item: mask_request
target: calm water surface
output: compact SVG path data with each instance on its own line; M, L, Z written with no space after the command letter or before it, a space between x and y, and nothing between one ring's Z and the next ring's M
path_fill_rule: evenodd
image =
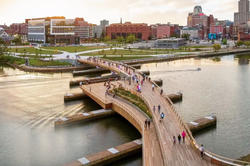
M176 104L176 107L186 122L188 122L214 113L217 117L217 127L206 132L201 133L195 136L197 140L200 144L204 144L207 149L211 151L228 157L237 158L246 155L250 153L250 74L249 55L243 55L237 56L231 55L219 58L197 59L178 60L176 61L159 63L155 63L143 65L142 70L150 70L152 79L163 79L163 89L168 93L175 93L181 91L184 95L183 102ZM201 71L197 71L196 68L201 68Z
M85 112L101 109L96 103L89 99L64 104L63 97L66 92L80 92L80 89L76 88L70 90L69 86L69 82L72 78L71 74L35 74L18 71L5 66L0 66L0 166L60 166L85 156L85 155L102 151L108 148L115 146L140 138L140 135L134 127L130 125L127 121L119 116L112 117L87 123L76 125L58 130L54 130L54 121L58 118L73 115L80 112ZM134 166L141 165L141 154L115 163L115 165Z

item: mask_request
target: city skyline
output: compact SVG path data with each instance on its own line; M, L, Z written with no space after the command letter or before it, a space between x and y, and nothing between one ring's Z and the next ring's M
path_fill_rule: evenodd
M194 0L190 1L182 0L177 1L173 0L160 0L156 2L152 0L145 1L141 0L123 0L119 1L111 0L95 0L95 3L91 0L74 0L70 1L62 0L58 0L50 1L46 0L42 1L21 0L0 0L0 24L5 24L9 25L12 23L19 23L24 22L25 18L31 18L51 16L64 16L68 18L83 17L87 22L98 24L100 20L105 19L109 20L111 24L119 22L121 17L125 21L154 24L155 23L166 23L170 22L175 24L186 25L188 13L192 12L195 5L201 5L205 14L213 14L216 18L226 20L233 20L234 12L237 12L238 0L223 0L219 1L213 0ZM223 6L223 9L220 7Z

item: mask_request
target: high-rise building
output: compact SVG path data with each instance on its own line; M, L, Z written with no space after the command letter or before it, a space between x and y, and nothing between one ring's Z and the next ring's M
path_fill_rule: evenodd
M234 13L234 22L235 26L244 25L244 24L246 25L250 18L249 4L249 0L240 0L238 3L238 12L236 13Z

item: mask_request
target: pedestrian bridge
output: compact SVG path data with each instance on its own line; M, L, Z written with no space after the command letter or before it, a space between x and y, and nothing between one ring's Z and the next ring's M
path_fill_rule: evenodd
M149 108L152 115L152 122L149 129L145 128L144 122L148 118L146 114L132 104L125 100L118 97L113 98L112 96L105 94L107 88L101 83L81 86L83 92L94 100L104 108L111 108L125 118L138 129L142 136L143 148L143 165L150 166L198 166L227 165L237 166L250 164L246 162L231 159L214 154L208 151L205 151L205 156L203 160L200 155L200 146L193 137L188 127L179 115L170 99L164 97L167 95L161 95L160 91L161 89L153 82L148 79L145 81L141 87L141 93L136 92L136 84L127 80L131 78L132 75L136 75L140 80L143 79L143 74L132 67L118 62L88 57L90 58L78 60L79 62L107 69L122 75L124 80L112 82L113 87L117 86L121 86L132 93L136 94L142 98ZM185 143L177 144L179 143L173 144L173 136L177 136L183 132L184 130L187 134ZM166 115L162 122L159 121L160 116L158 111L153 111L153 106L156 106L161 105L161 111ZM156 87L153 92L152 87L152 83Z

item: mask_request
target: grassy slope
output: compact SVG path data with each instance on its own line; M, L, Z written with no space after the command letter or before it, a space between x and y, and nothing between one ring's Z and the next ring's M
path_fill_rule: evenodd
M151 118L152 118L152 116L147 106L143 100L139 97L136 95L131 93L131 92L124 90L126 89L120 88L116 88L118 89L114 89L113 92L114 93L118 96L126 100L127 100L135 105L139 108Z
M55 50L56 51L50 51L37 49L33 47L29 47L27 48L13 48L9 49L9 52L25 53L38 54L59 54L61 53Z
M70 63L57 61L42 61L36 58L30 58L30 65L33 66L41 67L52 66L64 66L71 65ZM0 56L0 60L6 61L10 63L19 65L24 64L25 64L25 59L19 58L8 56Z
M107 59L115 61L127 60L140 59L150 58L153 56L132 56L130 57L102 57L103 59Z
M70 52L72 53L85 51L99 49L108 48L104 46L92 46L94 47L90 46L66 46L64 47L44 47L44 49L49 49L63 51Z

